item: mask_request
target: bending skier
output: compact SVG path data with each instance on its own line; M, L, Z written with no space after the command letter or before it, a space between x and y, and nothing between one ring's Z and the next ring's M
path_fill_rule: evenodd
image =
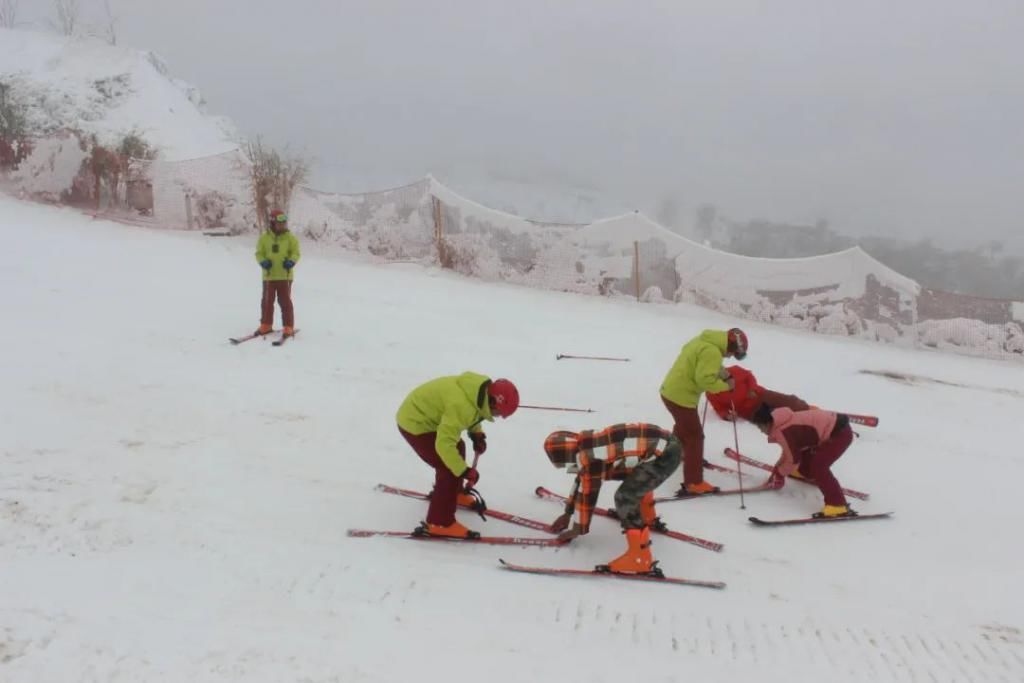
M477 469L466 462L462 432L467 431L476 456L483 454L487 447L486 436L481 427L483 420L493 421L495 415L506 419L515 412L519 404L517 387L507 379L490 380L487 376L465 371L461 375L436 378L414 389L401 404L396 417L399 431L420 458L435 470L435 484L430 501L426 520L416 531L430 535L466 538L479 537L479 533L470 530L454 519L458 504L472 505L476 500L463 491L464 482L471 488L480 479Z
M767 436L769 442L776 443L782 447L782 453L769 478L768 485L780 490L785 484L786 477L792 475L813 480L824 496L824 508L814 517L831 517L854 516L858 514L848 506L845 496L839 483L831 471L831 466L847 450L854 437L846 415L818 409L813 409L797 412L785 407L773 409L767 404L762 404L752 416L752 420Z
M570 540L580 535L588 533L593 510L597 504L602 482L606 480L624 480L615 495L615 507L628 543L626 552L606 565L609 571L624 573L649 573L655 569L650 546L650 529L662 524L656 515L653 491L672 474L679 465L681 446L677 438L666 430L652 423L615 424L597 432L590 430L579 432L555 431L546 438L544 448L552 464L577 475L564 512L552 524L562 540ZM578 517L572 528L568 528L574 511Z
M666 376L660 389L662 400L674 419L673 432L682 444L683 454L683 483L677 494L681 496L715 493L719 489L704 480L704 435L697 408L701 393L732 391L735 382L722 366L723 357L734 357L741 360L745 357L748 347L747 335L737 327L729 330L706 330L686 344Z

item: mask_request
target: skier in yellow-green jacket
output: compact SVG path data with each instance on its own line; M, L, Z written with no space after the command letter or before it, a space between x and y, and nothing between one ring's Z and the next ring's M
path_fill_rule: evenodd
M506 378L493 380L481 374L466 372L456 376L444 376L427 382L414 389L401 404L396 417L399 431L420 458L435 470L435 483L430 502L426 520L415 533L463 538L480 537L455 520L455 510L464 494L466 504L473 502L473 497L463 493L463 480L472 488L480 478L476 467L466 462L462 432L467 430L477 458L487 449L486 437L480 425L484 421L493 421L495 415L507 419L519 406L519 395L516 386Z
M737 327L729 330L706 330L683 346L680 354L666 376L660 389L661 398L674 419L673 433L683 445L683 483L677 495L683 497L717 492L718 488L705 481L703 476L704 454L704 435L697 408L701 393L715 393L732 390L734 381L723 365L723 357L745 358L748 347L747 335Z
M288 337L294 335L294 309L291 295L295 267L301 257L299 242L296 236L288 230L288 217L282 210L275 210L270 213L270 229L260 236L255 253L256 260L263 270L263 290L261 306L261 322L256 334L265 335L272 331L274 315L274 303L276 299L281 309L283 329L283 336Z

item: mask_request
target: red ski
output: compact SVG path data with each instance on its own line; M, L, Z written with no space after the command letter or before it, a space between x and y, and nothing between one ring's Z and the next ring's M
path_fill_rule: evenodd
M652 532L695 545L712 551L719 552L724 548L723 544L668 529L660 530L652 528ZM566 497L542 487L536 487L535 492L538 497L562 503L567 501ZM599 516L614 519L619 519L612 510L601 508L594 508L593 513Z
M386 537L401 538L411 540L445 542L473 544L556 547L569 543L556 538L538 538L494 536L482 536L470 538L461 538L442 536L434 536L405 531L367 530L355 529L349 529L346 534L351 537Z
M735 475L740 473L737 469L705 461L704 463L704 467L711 470Z
M848 416L851 423L869 427L877 427L879 422L879 418L875 416L854 414L848 413L842 413Z
M688 500L703 498L713 498L725 496L756 493L766 491L775 490L763 483L762 485L745 488L723 489L715 492L703 494L691 494L666 496L658 497L654 499L656 503L662 503L675 501Z
M770 472L773 470L773 465L759 461L738 453L731 448L726 447L724 450L726 456L733 460ZM843 493L847 496L863 500L867 500L870 498L869 494L852 489L842 488ZM817 486L814 481L790 475L790 479Z
M558 533L551 529L551 524L488 508L482 512L488 517L540 531L551 533ZM378 484L376 489L383 492L426 501L430 499L428 494L422 492L394 487L383 484ZM464 509L476 511L476 508L468 506L459 506Z
M778 520L763 520L756 517L749 517L748 520L757 526L781 526L826 523L851 522L861 520L869 520L889 518L894 512L879 513L859 514L847 516L831 517L812 517Z
M261 338L265 337L270 334L276 331L272 330L264 334L260 334L259 332L255 332L248 335L243 336L234 338L229 338L229 340L233 345L237 345L256 338Z
M554 568L517 565L498 559L502 567L511 571L552 576L593 577L610 578L678 585L702 587L717 589L725 589L726 583L718 581L706 581L666 576L659 570L650 574L630 574L613 572L596 568L591 570Z

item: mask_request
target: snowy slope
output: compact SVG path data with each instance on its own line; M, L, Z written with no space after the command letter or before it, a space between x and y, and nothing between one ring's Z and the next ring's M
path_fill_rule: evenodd
M50 34L0 28L0 78L10 82L14 92L27 106L30 125L38 135L60 128L75 127L106 140L115 140L127 133L137 131L169 161L221 153L236 147L237 133L229 119L204 114L201 95L195 87L172 77L163 62L154 53L112 46L96 39L70 39Z
M801 484L747 499L746 512L732 499L675 502L659 510L671 526L726 543L721 555L658 538L654 552L669 573L729 582L725 591L510 574L497 568L497 558L557 566L587 566L610 559L624 546L616 525L597 520L591 534L561 551L468 547L345 537L346 527L411 528L424 516L423 504L373 492L378 481L425 489L433 478L397 435L393 414L408 389L429 377L471 369L517 380L525 402L594 408L584 416L524 410L490 428L490 449L481 462L481 487L491 506L551 520L559 509L531 496L536 484L567 491L570 478L550 467L539 446L551 429L597 427L623 420L668 421L656 390L681 343L703 328L731 322L701 309L574 296L474 281L413 265L374 266L307 246L295 289L300 338L279 350L262 341L232 348L225 339L256 325L259 279L250 241L153 232L84 219L74 213L0 199L0 234L19 249L0 272L8 330L1 359L0 681L438 681L467 678L495 681L1016 681L1024 679L1024 616L1017 494L1024 464L1018 447L1024 371L1019 365L901 349L750 324L750 366L768 387L795 392L820 405L881 415L880 429L867 429L836 467L842 483L874 494L859 510L896 510L893 521L827 528L754 529L745 518L803 515L820 507L820 495ZM972 387L900 382L859 373L862 369L902 371ZM601 365L554 360L556 352L631 356L631 363ZM712 418L707 426L709 459L734 441L731 427ZM740 449L765 460L774 454L752 427L740 426ZM464 522L494 534L522 530L465 514Z

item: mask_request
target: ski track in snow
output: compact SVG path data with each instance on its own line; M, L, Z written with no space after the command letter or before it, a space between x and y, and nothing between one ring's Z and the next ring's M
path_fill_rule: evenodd
M295 292L304 337L278 350L258 340L234 348L226 339L252 327L258 282L248 238L212 242L196 235L150 233L0 198L1 231L35 257L0 272L0 285L17 292L22 333L8 338L0 412L0 681L438 681L428 661L487 680L659 681L1024 681L1024 611L1014 502L1024 460L1003 446L1018 436L1022 400L937 385L908 386L858 373L862 367L899 367L917 375L988 386L1024 386L1024 369L1015 364L896 349L749 324L752 367L766 386L795 391L822 404L881 415L880 429L866 429L835 468L843 484L872 492L859 511L897 510L892 520L843 528L754 529L744 519L807 515L822 502L816 489L792 483L779 492L749 497L742 513L735 497L661 505L658 511L673 528L725 543L721 555L659 537L654 552L668 575L727 581L725 591L503 573L496 558L543 566L589 567L622 552L621 534L613 521L595 520L591 534L564 549L492 548L344 537L346 527L411 529L425 514L422 502L374 492L377 481L424 490L432 478L394 430L393 412L410 387L433 376L469 368L518 380L526 402L593 407L598 413L582 416L524 411L488 427L490 448L481 460L483 492L494 508L548 521L559 507L532 495L537 484L565 492L571 480L549 466L537 446L552 429L598 427L624 420L667 422L655 388L682 342L705 327L728 325L728 319L688 306L654 306L484 284L417 267L374 266L307 247ZM551 365L556 352L632 355L630 365ZM726 465L720 448L733 445L732 426L708 417L707 458ZM739 450L766 461L774 453L749 425L743 425ZM465 513L462 521L489 534L541 534ZM118 268L96 267L110 252L118 254ZM711 481L734 486L735 476L711 472ZM181 263L205 276L182 280Z

